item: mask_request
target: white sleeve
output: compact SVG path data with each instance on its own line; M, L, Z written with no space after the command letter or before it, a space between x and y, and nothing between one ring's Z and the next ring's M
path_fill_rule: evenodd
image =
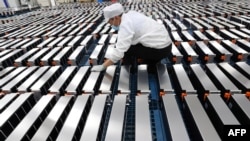
M131 45L133 37L135 33L133 28L132 21L128 21L123 21L120 26L119 28L118 35L117 43L116 44L116 48L114 48L111 54L109 59L114 63L115 63L120 60L120 59L124 57L124 53L128 50Z

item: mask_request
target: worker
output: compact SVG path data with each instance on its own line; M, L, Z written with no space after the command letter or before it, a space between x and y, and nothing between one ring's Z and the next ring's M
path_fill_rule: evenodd
M112 65L122 59L124 64L131 64L134 58L135 57L143 60L142 63L144 64L148 64L148 69L155 67L155 64L159 63L162 59L168 56L171 52L172 42L168 33L164 25L157 22L151 18L146 16L143 14L132 10L125 13L123 6L119 3L115 3L108 6L103 9L105 21L109 23L114 30L117 30L118 38L115 47L110 54L111 54L102 65L98 65L92 68L91 71L101 71L105 70L108 66Z

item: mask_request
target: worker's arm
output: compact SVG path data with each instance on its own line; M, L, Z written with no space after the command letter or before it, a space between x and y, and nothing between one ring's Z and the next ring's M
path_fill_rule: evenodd
M106 69L108 66L115 64L109 59L107 59L103 64L103 65Z
M93 66L91 70L92 71L98 72L99 71L103 71L109 66L115 64L109 59L108 59L101 65Z

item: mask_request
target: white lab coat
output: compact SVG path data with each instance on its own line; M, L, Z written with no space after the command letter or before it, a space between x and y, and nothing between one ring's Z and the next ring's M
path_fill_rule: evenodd
M116 48L112 50L112 52L109 56L110 60L115 63L121 59L124 55L124 53L128 50L131 45L135 45L139 43L140 43L144 46L159 49L166 47L171 44L171 40L167 31L163 24L160 24L151 18L146 16L141 13L134 11L129 11L128 13L124 13L121 18L121 22L119 28L118 35L118 39L116 44Z

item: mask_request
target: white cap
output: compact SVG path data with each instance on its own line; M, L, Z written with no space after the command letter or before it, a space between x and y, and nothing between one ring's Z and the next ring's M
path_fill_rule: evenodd
M123 7L120 3L116 3L111 5L110 5L104 8L103 10L104 14L105 22L108 22L109 19L119 15L123 13L124 11Z

